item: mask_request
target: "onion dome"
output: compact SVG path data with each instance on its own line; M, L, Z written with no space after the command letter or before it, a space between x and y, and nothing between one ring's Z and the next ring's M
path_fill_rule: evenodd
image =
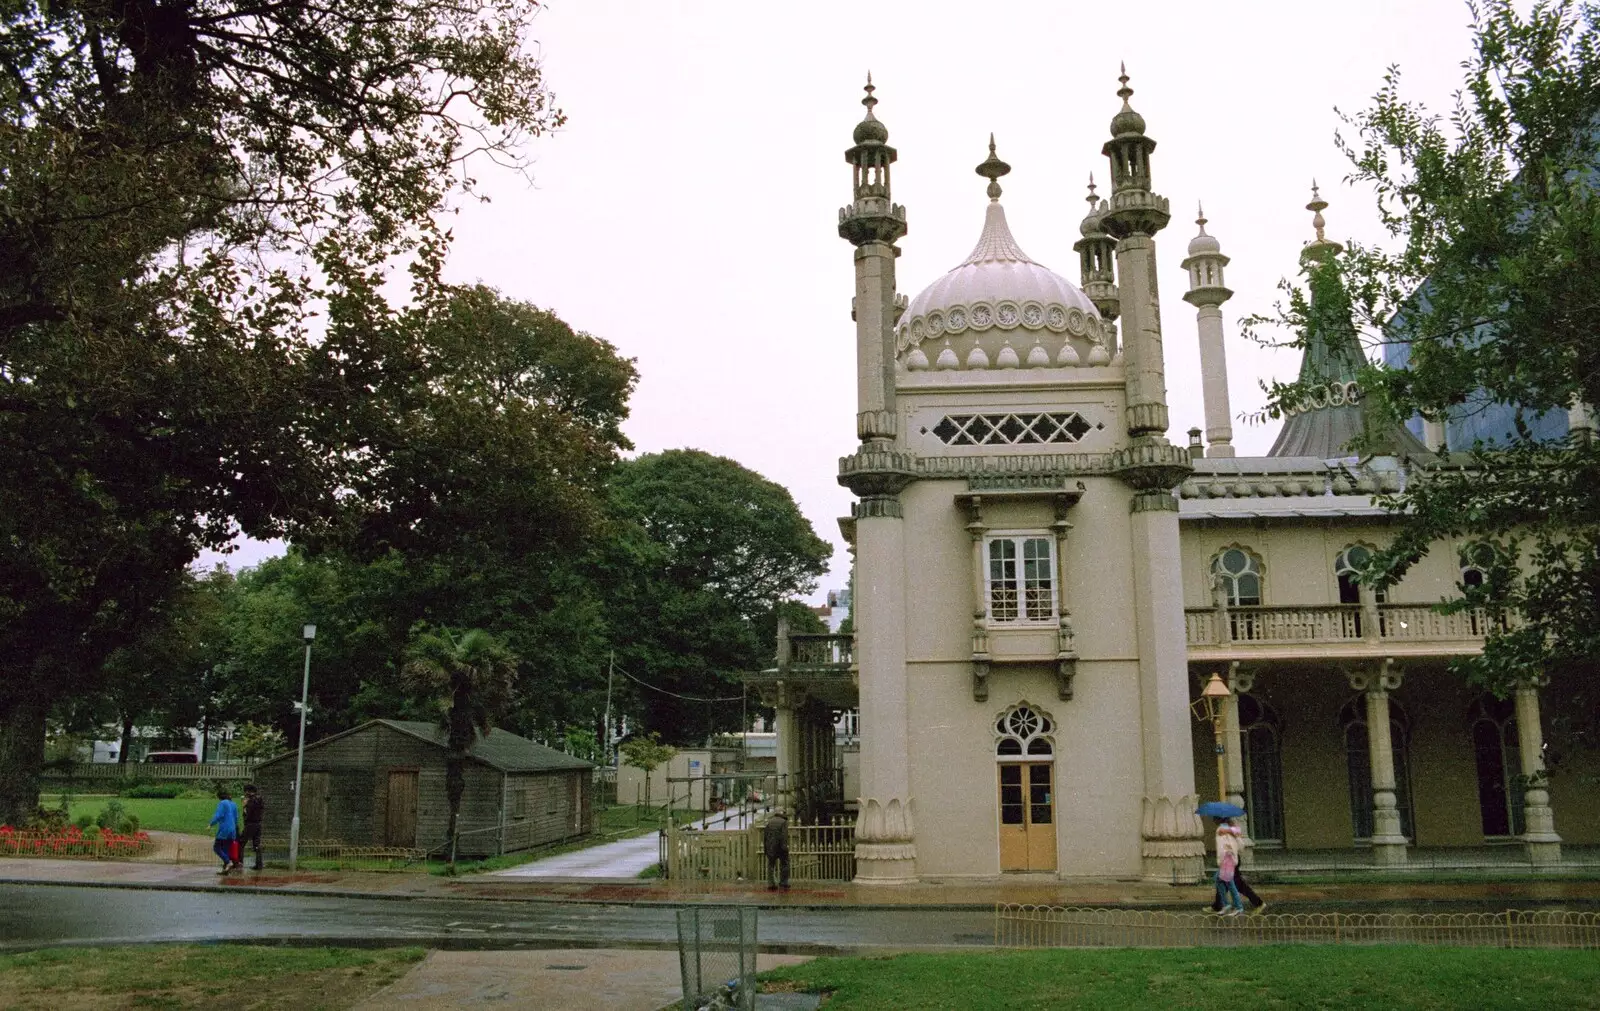
M1096 306L1078 287L1025 254L1012 235L1001 203L998 179L1009 172L1011 167L997 157L991 136L989 156L976 171L990 180L987 189L990 198L979 240L967 258L910 300L897 328L897 349L902 356L926 342L960 338L969 367L988 368L991 357L1000 355L1003 341L1020 329L1029 338L1049 343L1044 356L1057 355L1062 344L1075 338L1095 344L1106 340L1106 331ZM941 352L937 361L943 364L946 352Z
M1196 223L1199 229L1198 234L1188 243L1188 255L1193 256L1206 253L1220 253L1220 244L1218 240L1206 232L1205 227L1207 220L1203 211L1203 205L1199 205Z
M1001 369L1014 369L1019 367L1020 360L1015 350L1011 345L1009 339L1006 339L995 360L995 367Z
M931 366L924 351L920 347L913 349L906 357L906 368L911 371L925 371Z
M1129 101L1134 91L1128 86L1129 79L1124 62L1121 66L1119 80L1122 86L1116 94L1123 99L1122 107L1111 121L1110 130L1113 137L1129 134L1143 134L1146 126L1144 118L1131 108Z
M1047 367L1051 364L1050 355L1036 339L1026 358L1026 366L1030 368Z
M856 126L853 135L854 144L858 145L869 143L886 143L889 135L886 126L875 118L873 110L878 101L873 95L875 88L871 81L870 71L867 76L866 94L861 103L867 108L863 121Z

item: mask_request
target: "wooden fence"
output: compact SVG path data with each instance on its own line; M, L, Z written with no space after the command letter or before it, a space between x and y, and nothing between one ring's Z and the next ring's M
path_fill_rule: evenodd
M1275 944L1421 945L1512 948L1566 948L1592 950L1600 948L1600 913L1561 910L1428 913L1311 913L1224 917L1211 914L1124 909L1001 904L995 910L995 945L1014 948L1085 947L1226 947Z
M672 825L662 831L665 868L668 877L680 881L758 881L767 878L760 826L728 830L695 830ZM792 825L789 829L790 879L799 882L835 882L852 880L855 875L855 833L853 821L829 825Z
M81 763L66 769L48 769L41 774L43 779L89 781L142 779L161 780L213 780L234 781L248 779L253 775L257 763L131 763Z

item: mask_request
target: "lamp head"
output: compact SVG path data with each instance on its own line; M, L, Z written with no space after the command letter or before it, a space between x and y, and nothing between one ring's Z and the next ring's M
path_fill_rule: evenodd
M303 626L303 639L308 644L315 639L316 632L316 624L308 623Z

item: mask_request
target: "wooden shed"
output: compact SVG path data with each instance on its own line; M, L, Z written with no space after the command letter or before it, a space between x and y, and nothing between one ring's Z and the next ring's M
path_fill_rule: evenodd
M448 753L444 731L431 723L379 719L306 745L301 823L301 840L443 851L449 814L445 784ZM459 856L477 857L521 850L587 834L592 826L592 764L497 728L478 739L469 752L459 819ZM259 765L254 778L266 801L264 836L287 839L292 815L296 755L292 751Z

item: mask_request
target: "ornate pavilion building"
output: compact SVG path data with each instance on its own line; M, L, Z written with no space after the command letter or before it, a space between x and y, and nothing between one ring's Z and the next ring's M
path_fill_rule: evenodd
M1012 235L1000 197L1009 167L991 146L977 173L989 181L982 230L968 256L909 300L898 292L895 263L908 218L891 194L895 152L869 83L851 148L852 201L839 211L838 232L854 246L859 449L840 461L839 478L859 499L841 526L855 553L854 636L781 636L777 667L749 678L778 713L778 769L799 785L835 776L831 726L837 710L860 708L860 755L856 783L856 880L883 883L1029 872L1066 877L1189 880L1201 874L1207 836L1196 803L1223 794L1245 808L1257 852L1357 854L1377 865L1403 865L1419 849L1503 847L1538 865L1560 862L1562 841L1600 842L1600 810L1575 776L1545 781L1538 690L1531 683L1506 701L1480 695L1446 670L1450 658L1481 650L1486 619L1470 612L1441 615L1432 606L1474 578L1471 544L1440 546L1384 595L1355 582L1364 560L1391 536L1391 520L1374 498L1440 457L1404 428L1381 434L1394 455L1347 460L1347 443L1366 426L1354 379L1363 359L1354 331L1327 324L1311 333L1300 376L1315 392L1289 416L1267 457L1238 457L1232 445L1222 317L1227 259L1202 214L1181 265L1197 318L1205 425L1180 446L1170 442L1156 237L1170 222L1169 202L1155 190L1151 140L1124 75L1108 141L1110 196L1090 192L1078 242L1079 286L1030 258ZM1222 754L1191 709L1213 672L1232 689L1220 710ZM1313 190L1314 238L1299 254L1313 262L1336 254Z

